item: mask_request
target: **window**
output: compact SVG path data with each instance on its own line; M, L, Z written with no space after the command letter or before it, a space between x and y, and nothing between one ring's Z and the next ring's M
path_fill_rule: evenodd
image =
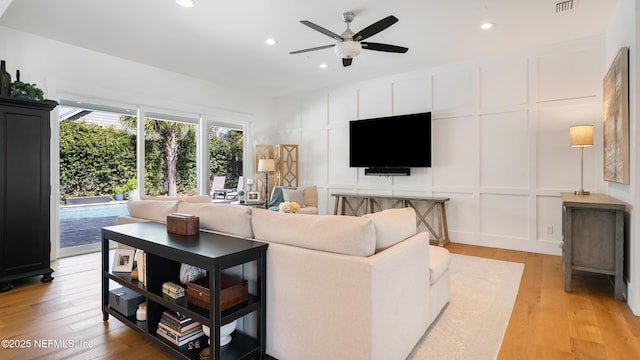
M77 252L96 251L101 241L101 227L115 225L117 216L127 214L126 203L122 201L129 186L135 189L136 163L136 133L129 131L121 120L126 115L126 110L69 106L62 102L59 111L59 185L58 191L60 240L59 245L61 255L69 255Z
M176 120L167 115L147 113L144 124L145 136L145 180L144 187L146 195L188 196L197 194L197 161L196 128L197 119L182 119Z
M210 125L208 133L209 145L209 178L211 183L216 176L225 176L225 189L236 189L238 185L238 180L243 174L243 131L239 129L235 129L216 125Z

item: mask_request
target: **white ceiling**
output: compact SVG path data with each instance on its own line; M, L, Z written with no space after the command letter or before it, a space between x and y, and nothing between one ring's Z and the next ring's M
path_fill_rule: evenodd
M492 56L515 50L536 47L605 33L617 0L574 0L574 10L557 13L555 0L290 0L196 0L195 8L181 8L172 0L0 0L0 25L35 34L71 44L222 84L242 88L267 96L278 96L300 91L326 87L481 57ZM399 22L366 41L393 44L410 48L406 55L363 50L350 67L344 69L331 48L302 54L290 55L290 51L332 44L332 39L301 24L299 20L308 20L339 34L347 27L340 18L343 11L354 11L356 16L350 27L355 32L389 15L399 17ZM488 20L497 24L491 31L480 31L479 25ZM274 47L263 42L271 36L279 42ZM329 64L327 69L319 69L319 63ZM2 15L2 7L10 4Z

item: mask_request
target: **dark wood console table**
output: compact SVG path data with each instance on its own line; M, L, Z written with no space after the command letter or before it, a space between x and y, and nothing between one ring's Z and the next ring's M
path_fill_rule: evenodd
M366 214L383 210L380 201L385 200L389 200L393 202L392 207L410 207L415 210L417 218L417 225L423 224L427 228L431 235L430 242L442 247L450 242L448 232L448 228L444 203L450 198L440 197L394 196L366 194L333 193L332 196L336 197L334 208L334 215L345 215L358 216L360 211ZM435 208L436 214L437 224L433 225L428 222L427 218ZM418 208L417 203L424 202L429 204L426 210L422 213Z
M575 195L571 193L562 193L561 197L563 204L563 258L565 291L570 292L572 272L578 270L615 276L614 284L615 300L624 301L625 286L623 278L624 243L624 217L625 203L607 195L602 194L580 195Z
M199 353L206 345L199 349L191 349L186 345L177 348L169 345L158 337L156 331L164 310L169 309L188 316L210 328L211 359L263 359L265 352L266 326L266 251L268 244L224 235L202 232L192 236L186 236L168 233L165 224L147 222L106 227L102 229L102 304L103 320L107 321L111 315L170 352L176 358L199 359ZM209 307L205 309L188 302L186 295L176 300L165 297L162 292L162 283L169 281L178 284L181 263L186 263L207 270L209 274ZM256 292L249 292L248 300L220 312L221 272L226 269L250 262L257 262ZM130 273L115 272L111 271L109 260L109 240L143 250L146 255L146 280L144 284L132 278ZM130 289L143 296L147 303L147 322L137 322L135 316L124 316L109 305L109 285L111 281ZM220 347L220 327L248 314L255 314L257 325L255 336L239 330L233 331L231 343Z

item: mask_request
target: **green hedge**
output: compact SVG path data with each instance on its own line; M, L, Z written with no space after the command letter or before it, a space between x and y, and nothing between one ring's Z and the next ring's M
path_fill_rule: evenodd
M129 179L135 177L136 171L135 136L130 135L125 131L119 130L112 126L103 128L95 124L79 123L71 121L60 121L60 201L63 202L68 197L108 195L114 194L114 187L124 186Z
M60 122L60 202L64 203L65 199L69 197L113 195L115 187L125 187L128 181L136 177L136 137L125 130L118 129L113 126L104 128L95 124L65 120ZM242 173L242 131L230 131L210 140L210 179L215 175L226 176L227 187L236 188L238 175ZM147 194L152 195L165 194L166 169L162 143L160 139L152 140L146 139L145 144L145 189ZM180 143L178 158L177 179L178 194L196 194L196 141L194 128Z

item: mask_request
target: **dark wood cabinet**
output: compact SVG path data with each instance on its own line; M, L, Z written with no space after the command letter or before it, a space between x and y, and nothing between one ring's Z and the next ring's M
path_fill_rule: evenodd
M625 203L605 194L577 195L569 193L561 193L563 204L563 258L565 291L571 292L571 279L573 271L584 271L609 275L614 277L615 299L619 301L625 301L625 286L623 278L624 243L624 217Z
M0 291L7 291L13 287L12 282L18 279L39 275L43 276L41 280L45 282L51 281L50 252L51 248L50 239L50 113L58 104L52 100L36 101L14 98L0 97Z

